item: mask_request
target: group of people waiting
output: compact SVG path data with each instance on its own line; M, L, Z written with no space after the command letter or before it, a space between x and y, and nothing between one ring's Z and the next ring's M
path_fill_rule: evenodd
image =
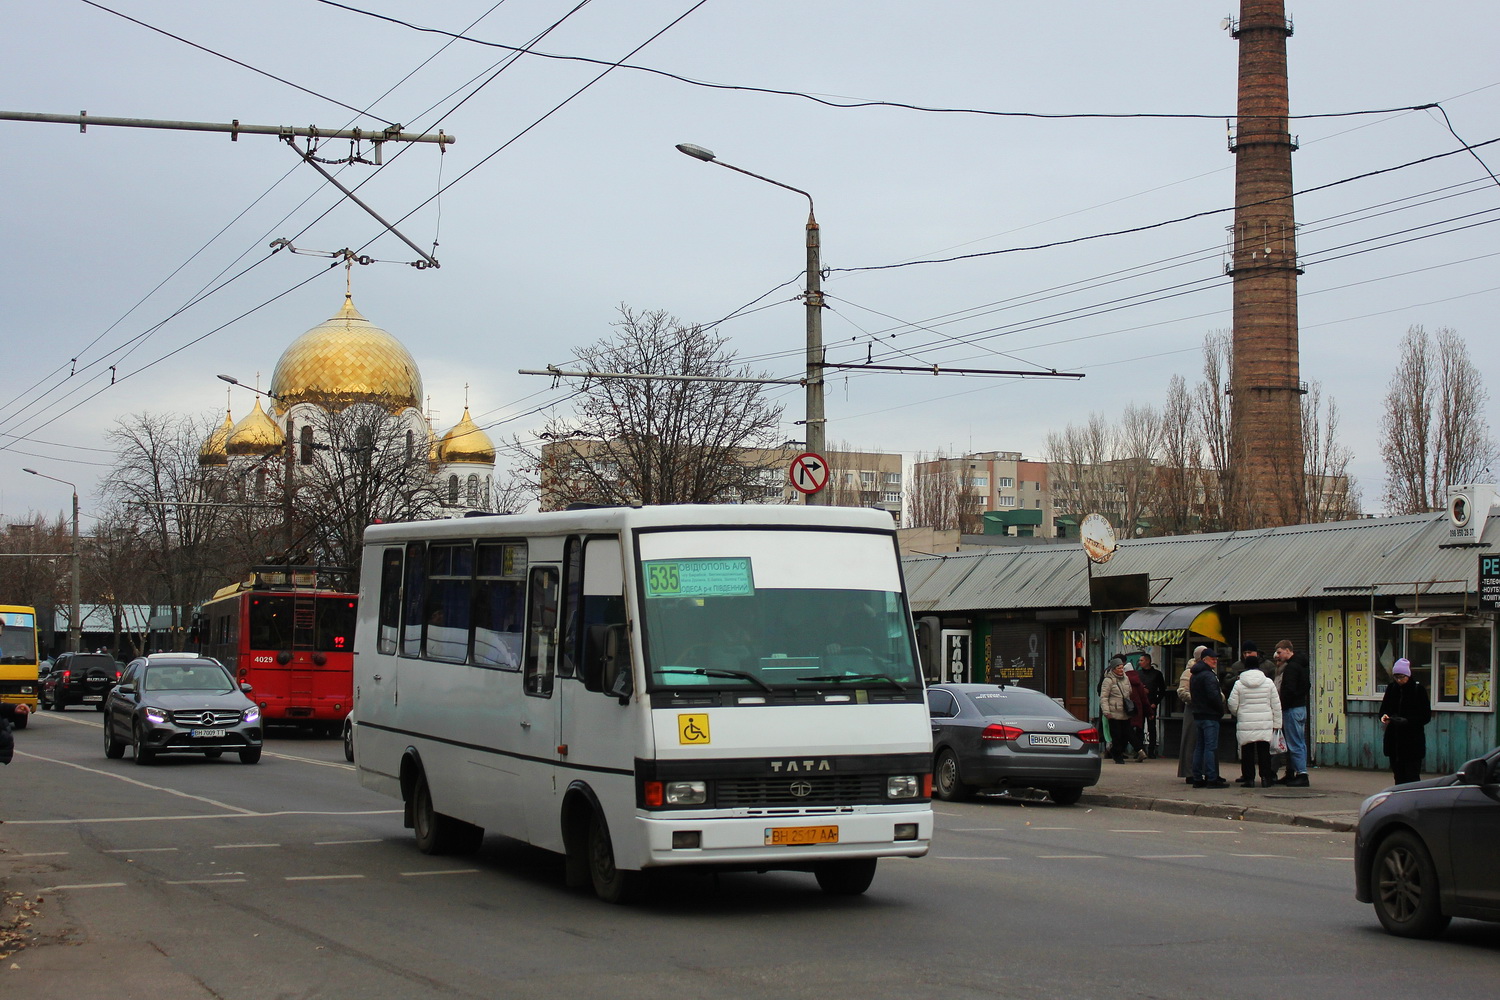
M1218 772L1217 755L1221 724L1226 714L1234 717L1242 771L1238 784L1253 787L1258 772L1262 788L1278 784L1307 788L1306 724L1310 690L1310 674L1306 658L1284 639L1273 654L1273 667L1263 668L1257 644L1245 642L1240 659L1221 675L1217 650L1199 645L1178 683L1177 692L1193 725L1184 727L1181 755L1187 782L1196 788L1221 788L1230 785ZM1109 750L1112 761L1145 760L1159 756L1159 708L1167 691L1166 679L1148 654L1142 653L1134 669L1124 654L1115 654L1100 688L1101 713L1109 729ZM1287 774L1277 778L1272 753L1286 753Z
M1310 668L1306 656L1296 651L1291 640L1280 640L1266 664L1255 641L1243 642L1239 659L1221 671L1217 649L1199 645L1179 680L1177 694L1184 707L1185 722L1180 752L1179 774L1194 788L1226 788L1231 784L1220 775L1217 756L1222 725L1230 717L1239 750L1241 773L1236 782L1245 787L1282 785L1308 788L1307 724L1311 690ZM1099 691L1102 716L1108 729L1109 754L1115 763L1156 758L1159 753L1159 709L1167 691L1166 680L1149 655L1143 652L1134 668L1123 653L1112 657ZM1430 699L1424 687L1413 678L1409 660L1397 659L1380 708L1380 720L1384 730L1384 746L1397 784L1419 780L1425 749L1425 727L1431 716ZM1278 760L1284 755L1286 772L1278 777Z

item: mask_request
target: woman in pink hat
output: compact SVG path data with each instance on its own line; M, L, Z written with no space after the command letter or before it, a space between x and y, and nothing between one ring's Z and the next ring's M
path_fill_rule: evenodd
M1383 751L1389 758L1396 784L1418 781L1425 752L1425 727L1431 716L1431 704L1429 694L1421 683L1413 678L1409 659L1397 659L1392 669L1393 680L1384 693L1380 709L1380 720L1385 729Z

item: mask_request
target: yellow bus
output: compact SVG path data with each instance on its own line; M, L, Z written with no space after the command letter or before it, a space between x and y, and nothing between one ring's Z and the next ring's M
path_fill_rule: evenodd
M33 713L38 707L38 658L34 608L27 606L0 605L0 701L15 704L25 704ZM30 715L19 715L12 721L15 728L25 728Z

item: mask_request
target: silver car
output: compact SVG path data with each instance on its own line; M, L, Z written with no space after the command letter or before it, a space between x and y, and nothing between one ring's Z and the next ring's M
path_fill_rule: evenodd
M1075 804L1085 788L1098 783L1101 767L1099 732L1093 725L1079 720L1046 694L1011 684L936 684L927 689L934 745L933 781L935 797L944 801L964 800L981 789L1028 788L1043 790L1059 805Z
M104 702L104 733L105 755L112 759L122 758L127 744L133 748L135 764L149 764L159 755L193 753L216 759L226 751L237 752L242 763L257 764L262 754L263 732L259 707L248 697L249 685L237 685L229 671L216 659L190 653L154 654L132 661Z

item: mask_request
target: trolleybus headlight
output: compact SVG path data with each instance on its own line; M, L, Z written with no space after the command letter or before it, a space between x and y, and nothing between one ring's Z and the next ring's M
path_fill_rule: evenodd
M665 783L664 792L664 797L666 805L700 805L707 802L707 785L705 781L674 781Z
M889 776L887 784L887 798L919 798L921 786L918 776L913 775Z
M168 713L163 709L152 707L145 707L144 713L147 720L153 724L160 725L166 723Z
M260 709L257 707L252 707L244 711L242 718L245 723L255 723L259 721L260 717Z

